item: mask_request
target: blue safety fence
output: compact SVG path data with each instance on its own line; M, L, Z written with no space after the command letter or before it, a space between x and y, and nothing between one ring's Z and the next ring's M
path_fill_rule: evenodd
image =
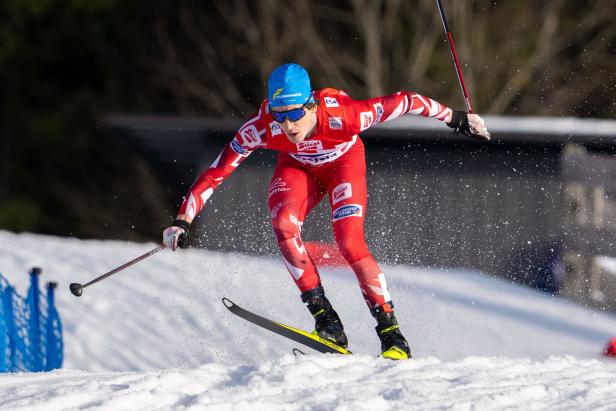
M30 272L30 286L25 299L18 295L5 277L0 274L0 372L29 371L47 371L62 367L63 353L62 326L58 312L55 306L54 295L56 284L52 282L47 284L46 296L40 290L39 280L42 269L34 267Z

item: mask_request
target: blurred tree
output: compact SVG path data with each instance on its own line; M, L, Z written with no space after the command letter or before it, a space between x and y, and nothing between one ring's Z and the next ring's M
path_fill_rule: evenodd
M158 64L154 64L161 89L173 96L181 113L195 115L212 114L224 116L247 114L264 97L267 74L277 65L286 61L295 61L308 67L316 87L332 86L345 89L357 97L372 96L407 88L430 95L446 103L460 108L464 107L438 13L433 0L403 1L399 0L295 1L264 0L257 2L234 0L212 0L206 4L192 1L178 1L158 15L153 26L160 54ZM522 2L511 0L458 0L445 3L472 100L478 112L498 114L610 117L614 107L614 74L616 31L612 23L616 14L611 0L598 0L587 4L557 0L542 2Z
M84 236L141 238L149 233L158 232L165 202L163 193L142 160L135 156L120 142L97 130L97 114L107 106L132 107L127 102L142 104L119 90L125 86L130 89L130 79L122 76L125 72L121 65L131 66L131 74L136 75L131 60L129 34L116 14L121 15L120 2L108 0L67 1L7 0L0 7L0 86L2 90L0 109L1 166L0 171L0 227L11 229Z
M0 9L0 228L102 237L154 237L172 209L154 175L130 149L98 128L100 117L112 112L228 117L243 117L255 110L266 94L267 75L278 64L293 60L309 68L315 88L340 87L358 99L408 89L426 94L455 108L464 108L439 16L433 0L315 0L268 0L152 1L88 0L3 0ZM616 10L611 0L596 0L592 2L491 0L458 0L444 2L475 111L482 113L532 115L613 117L616 92Z

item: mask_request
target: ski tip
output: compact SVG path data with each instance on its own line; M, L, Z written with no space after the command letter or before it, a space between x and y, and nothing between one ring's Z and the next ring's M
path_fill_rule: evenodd
M235 305L232 301L225 297L224 298L223 296L222 301L226 308L230 309L231 308Z

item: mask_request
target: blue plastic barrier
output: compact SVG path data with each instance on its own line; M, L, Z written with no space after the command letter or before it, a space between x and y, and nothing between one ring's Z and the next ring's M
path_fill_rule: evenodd
M42 269L34 267L30 272L30 286L26 299L18 295L5 277L0 274L0 372L29 371L47 371L61 367L63 359L62 327L59 315L55 306L54 295L56 283L47 283L47 296L43 296L39 289L39 277Z

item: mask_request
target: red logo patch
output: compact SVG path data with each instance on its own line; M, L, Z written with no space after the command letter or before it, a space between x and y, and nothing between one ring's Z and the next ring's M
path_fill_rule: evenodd
M318 140L308 140L310 141L305 141L296 144L298 151L323 149L322 141Z
M250 148L254 148L261 143L261 139L257 130L254 125L250 125L240 130L240 135L244 142L244 145Z
M352 188L350 183L342 183L335 187L333 191L332 192L332 203L335 204L345 199L351 198L352 194Z

